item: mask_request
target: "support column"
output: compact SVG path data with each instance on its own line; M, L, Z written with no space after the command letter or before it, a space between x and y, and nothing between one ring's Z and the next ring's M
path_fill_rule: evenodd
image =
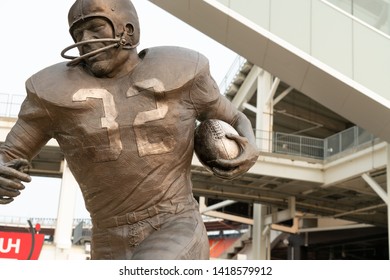
M273 99L274 91L277 89L273 87L273 79L271 74L265 71L261 71L258 77L257 94L257 104L256 127L256 136L257 144L260 150L266 152L272 152L272 143L273 121Z
M254 204L253 223L254 221L252 232L252 259L257 260L265 260L270 257L267 253L267 240L269 243L269 238L266 237L269 235L269 230L267 231L264 223L267 207L260 204Z
M55 231L54 242L56 246L56 259L66 259L68 256L68 252L71 248L72 244L71 240L72 236L74 213L76 203L77 191L78 184L70 171L66 161L64 161L63 174L59 202L59 206L57 216L57 222Z
M273 78L271 74L263 70L259 72L257 80L257 103L256 126L256 144L260 151L268 152L272 152L273 118L273 97L279 82L273 83ZM265 217L267 213L267 207L259 204L254 204L253 224L253 239L252 258L258 260L265 260L270 259L270 229L265 224Z

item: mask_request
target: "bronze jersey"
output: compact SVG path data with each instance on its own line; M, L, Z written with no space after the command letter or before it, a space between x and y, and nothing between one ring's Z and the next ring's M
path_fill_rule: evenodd
M193 138L196 119L217 118L232 123L237 113L228 100L219 93L218 88L210 75L208 62L206 58L196 52L176 47L158 47L145 50L140 53L141 61L131 73L123 77L111 78L97 78L89 74L80 66L72 68L60 63L47 68L34 75L26 82L27 96L23 104L17 121L1 149L4 160L21 157L31 160L50 138L56 138L72 172L80 186L88 210L93 218L104 218L144 209L170 198L186 196L192 191L190 176L191 162L193 154Z

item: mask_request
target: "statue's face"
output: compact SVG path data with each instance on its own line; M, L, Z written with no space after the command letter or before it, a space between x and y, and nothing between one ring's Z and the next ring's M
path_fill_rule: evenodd
M128 51L124 50L120 47L114 47L97 53L84 59L86 65L94 76L100 77L115 76L111 75L120 68L126 60ZM103 39L107 38L111 39L114 38L114 31L110 22L103 18L96 17L92 17L78 23L76 27L73 30L73 36L77 43L94 39ZM79 46L80 55L83 55L112 44L112 42L100 42L92 43L93 42Z

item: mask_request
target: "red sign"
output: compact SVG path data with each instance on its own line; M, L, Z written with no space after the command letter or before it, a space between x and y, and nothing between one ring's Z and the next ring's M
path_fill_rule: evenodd
M41 252L44 240L44 234L34 234L34 239L32 233L7 232L0 232L0 259L4 259L31 260L37 260Z

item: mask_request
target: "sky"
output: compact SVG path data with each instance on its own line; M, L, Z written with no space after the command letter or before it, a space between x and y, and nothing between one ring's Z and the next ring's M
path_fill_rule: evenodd
M68 31L67 13L74 0L20 0L18 1L0 1L0 10L3 14L0 18L1 37L2 35L0 50L2 70L0 84L0 93L17 94L24 95L24 82L31 75L45 67L64 60L60 55L61 50L73 43ZM137 50L162 45L171 45L187 47L198 51L206 55L210 61L211 72L218 84L224 77L236 55L231 51L196 30L185 23L180 21L158 7L146 0L133 0L139 16L141 28L141 43Z
M16 1L0 1L0 10L2 14L0 18L0 31L1 37L0 53L1 57L0 94L25 95L24 83L31 75L48 66L64 60L60 55L62 50L73 43L68 31L67 13L74 0L22 0ZM138 51L155 46L167 45L187 47L203 53L209 59L211 73L218 84L222 81L237 55L213 40L146 0L132 0L138 12L141 29L141 41ZM57 214L61 180L38 177L33 177L33 182L26 184L26 188L12 204L0 206L0 222L3 217L32 217L55 218ZM78 192L75 213L75 218L88 218L80 192Z

